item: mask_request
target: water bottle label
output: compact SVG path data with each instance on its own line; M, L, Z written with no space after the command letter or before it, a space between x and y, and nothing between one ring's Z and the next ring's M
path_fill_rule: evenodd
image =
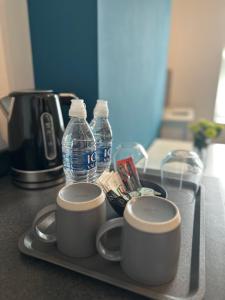
M83 158L84 166L86 166L86 169L89 170L95 167L96 165L96 151L92 151L94 152L87 152L83 154Z
M64 152L63 153L63 160L64 168L69 169L71 169L75 171L90 170L96 167L96 151L90 151L82 152L82 154L81 155L77 155L76 153L71 152L67 153L66 151Z
M110 162L111 156L111 147L100 147L98 150L98 161L101 162Z

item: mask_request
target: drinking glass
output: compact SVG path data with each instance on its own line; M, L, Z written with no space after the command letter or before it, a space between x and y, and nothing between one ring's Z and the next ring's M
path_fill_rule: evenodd
M177 192L181 200L188 202L192 201L199 188L202 177L203 171L203 165L197 153L192 151L182 150L175 150L168 153L164 159L162 160L160 169L161 173L161 184L167 191L170 195L170 190Z
M148 163L148 155L144 147L140 144L133 142L129 142L131 143L124 143L119 145L116 150L113 157L113 162L114 170L118 171L117 170L117 163L116 165L117 160L121 160L130 157L132 157L135 165L137 169L142 169L140 170L144 173L146 170Z

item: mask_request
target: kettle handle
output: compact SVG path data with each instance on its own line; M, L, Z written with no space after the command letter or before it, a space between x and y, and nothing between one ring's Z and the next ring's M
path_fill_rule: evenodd
M12 117L11 116L14 104L15 98L11 96L6 96L0 99L0 109L8 120Z
M13 106L14 102L14 98L10 97L11 96L7 96L0 99L0 133L5 143L8 144L8 122L11 116Z
M8 105L5 103L8 101L9 97L7 96L0 99L0 108L6 119L7 118L8 118L9 113L8 109Z
M60 101L61 105L65 105L63 104L70 106L72 98L73 99L79 99L79 98L76 94L72 93L60 93L58 94Z

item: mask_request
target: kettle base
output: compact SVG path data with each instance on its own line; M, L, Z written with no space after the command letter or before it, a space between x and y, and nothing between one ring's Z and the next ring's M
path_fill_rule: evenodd
M45 182L32 183L28 182L23 182L17 181L13 179L12 180L12 181L16 186L21 188L24 189L34 190L35 189L43 189L52 187L65 183L65 179L66 178L62 177L56 180Z
M41 189L48 188L62 184L65 182L65 178L63 170L63 166L58 166L58 167L50 169L44 170L30 171L20 170L13 168L11 169L12 181L15 185L21 188L26 189Z

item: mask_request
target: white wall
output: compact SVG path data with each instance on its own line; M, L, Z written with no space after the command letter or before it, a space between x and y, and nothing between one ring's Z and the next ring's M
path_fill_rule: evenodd
M225 45L225 0L173 0L171 33L169 53L169 68L172 72L172 78L170 88L170 93L169 104L172 106L186 106L195 108L197 118L206 118L213 119L216 94L222 54L222 50Z
M2 41L4 49L5 59L5 63L7 68L8 86L9 91L21 89L33 88L34 86L32 59L29 26L28 20L27 1L25 0L0 0L0 28L2 37Z
M13 90L17 90L34 88L34 84L33 69L30 36L28 19L27 0L0 0L0 98L6 95ZM7 125L4 116L0 110L0 129L5 133L1 136L7 136ZM0 138L0 148L3 146Z
M6 60L5 50L3 42L3 37L2 30L0 30L0 98L7 94L9 91L9 83L7 71Z

